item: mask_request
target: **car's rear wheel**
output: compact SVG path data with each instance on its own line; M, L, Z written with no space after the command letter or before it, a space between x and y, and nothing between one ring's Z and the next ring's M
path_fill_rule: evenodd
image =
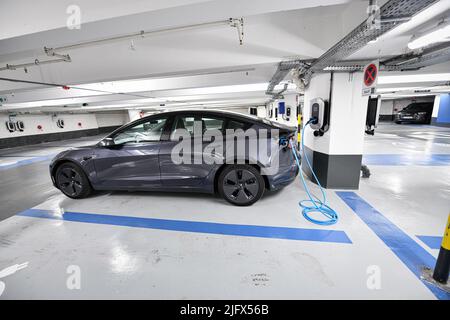
M227 201L238 206L247 206L251 205L260 199L264 193L265 187L264 179L263 178L256 168L249 165L231 165L226 167L221 173L218 180L218 190L221 196Z
M84 198L90 195L92 188L86 175L82 169L78 166L72 163L66 162L68 163L64 163L57 168L56 175L56 182L59 189L67 196L75 199Z

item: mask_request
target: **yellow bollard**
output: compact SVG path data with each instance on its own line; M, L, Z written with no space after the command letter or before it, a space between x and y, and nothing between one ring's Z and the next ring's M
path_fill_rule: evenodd
M450 293L450 285L448 281L450 266L450 214L449 214L445 230L438 257L434 270L426 266L425 265L422 269L421 279L426 281L449 293Z
M302 127L302 115L300 112L297 117L298 117L298 135L297 140L298 144L298 148L300 148L301 137Z
M438 257L435 268L433 274L433 279L438 282L442 284L446 284L448 280L450 268L450 214L449 214L445 230Z

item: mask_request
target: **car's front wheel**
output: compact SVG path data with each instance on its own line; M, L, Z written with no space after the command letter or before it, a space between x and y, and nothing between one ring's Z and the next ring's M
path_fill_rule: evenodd
M83 198L87 197L92 192L92 188L86 175L82 169L78 166L72 163L66 162L68 163L64 163L57 168L56 175L56 182L59 189L67 196L74 199Z
M260 199L264 193L265 187L264 179L263 178L256 168L248 165L231 165L226 167L221 173L218 180L218 190L221 196L227 201L238 206L247 206L251 205Z

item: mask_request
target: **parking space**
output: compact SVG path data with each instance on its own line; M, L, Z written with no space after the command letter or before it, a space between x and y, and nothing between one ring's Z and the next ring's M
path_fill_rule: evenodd
M339 224L332 226L316 226L303 219L297 201L307 196L298 181L280 191L266 194L263 199L250 207L232 207L217 196L156 192L100 192L84 200L70 199L59 193L53 194L40 203L0 223L2 253L0 263L5 266L27 262L29 266L7 279L10 288L2 298L68 298L207 299L332 299L337 297L345 299L425 299L446 298L430 289L409 270L408 266L362 217L357 214L338 192L329 192L329 203L339 214ZM421 249L435 259L438 253L421 240L420 236L439 236L442 232L442 222L449 197L445 191L450 181L442 167L429 165L392 167L388 165L370 165L371 177L361 182L361 188L355 194L368 203L408 236ZM384 132L390 131L390 126L380 128L379 134L366 140L366 147L383 151L400 139L396 137L386 138ZM83 274L82 291L67 290L68 268L77 265ZM380 288L370 290L371 269L380 271L381 277ZM422 142L402 137L400 141L409 144ZM423 181L428 178L427 188L417 184L417 180ZM31 168L37 164L30 164L23 168ZM9 169L8 174L19 174Z

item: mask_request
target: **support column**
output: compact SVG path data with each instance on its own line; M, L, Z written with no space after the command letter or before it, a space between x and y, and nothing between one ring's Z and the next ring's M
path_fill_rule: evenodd
M436 96L435 99L433 110L432 119L432 124L437 126L450 127L450 94L441 94L440 96Z
M323 187L341 189L358 189L360 176L368 98L362 96L363 75L361 71L357 73L327 73L314 75L305 93L304 99L303 120L304 125L310 118L310 100L318 98L329 101L331 96L329 130L322 136L315 137L312 130L309 126L305 130L305 152L309 158L316 174ZM303 169L311 179L311 173L306 166L306 162L302 161Z

